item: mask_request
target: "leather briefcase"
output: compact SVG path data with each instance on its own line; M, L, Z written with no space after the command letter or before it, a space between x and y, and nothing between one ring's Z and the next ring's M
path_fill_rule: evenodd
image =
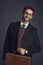
M5 65L31 65L32 60L31 57L24 56L18 55L11 53L7 53L5 59Z

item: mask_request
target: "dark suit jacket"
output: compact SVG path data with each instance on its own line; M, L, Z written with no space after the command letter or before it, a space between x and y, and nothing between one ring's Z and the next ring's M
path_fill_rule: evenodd
M24 55L29 56L33 57L32 56L32 54L35 53L40 52L41 49L40 44L39 37L38 39L37 29L33 27L33 26L29 24L25 31L22 41L21 47L26 49L27 51L28 49L28 53ZM14 53L16 51L17 47L17 45L18 33L20 25L20 22L14 22L12 23L11 23L8 29L5 40L4 47L3 60L5 59L5 54L9 52L10 53Z

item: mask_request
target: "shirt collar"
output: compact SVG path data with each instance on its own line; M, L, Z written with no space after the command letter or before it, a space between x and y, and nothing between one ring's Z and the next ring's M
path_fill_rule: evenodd
M29 24L29 22L28 22L24 24L21 20L21 28L23 24L24 26L25 24L25 28L27 28Z

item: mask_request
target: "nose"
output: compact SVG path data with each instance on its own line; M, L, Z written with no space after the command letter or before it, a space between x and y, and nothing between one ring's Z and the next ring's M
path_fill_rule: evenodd
M28 19L30 17L28 13L27 15Z

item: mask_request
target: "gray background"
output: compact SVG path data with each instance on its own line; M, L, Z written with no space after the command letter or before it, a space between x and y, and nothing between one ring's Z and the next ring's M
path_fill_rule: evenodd
M37 28L38 30L38 32L41 44L41 48L42 48L40 53L34 54L33 55L33 60L32 65L43 65L43 1L41 0L0 0L0 65L2 65L2 59L3 55L2 57L3 53L3 49L4 41L8 27L11 22L15 22L21 20L22 18L22 10L24 7L24 6L28 5L33 7L35 10L35 14L31 22L31 24Z

